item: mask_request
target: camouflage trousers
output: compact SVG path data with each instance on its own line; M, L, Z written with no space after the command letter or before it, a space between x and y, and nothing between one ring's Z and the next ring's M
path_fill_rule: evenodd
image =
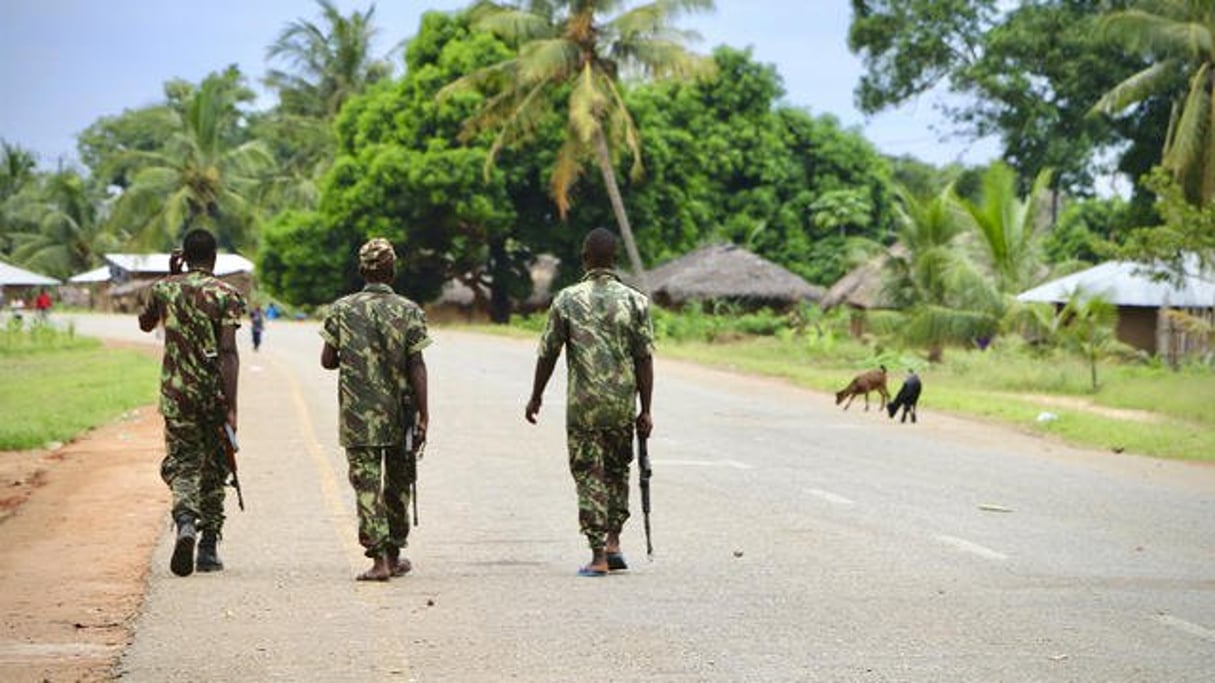
M160 475L172 492L172 512L174 521L186 517L194 520L199 530L220 535L225 517L224 512L225 491L224 486L225 468L217 429L221 422L190 422L175 420L165 420L166 455L161 464Z
M403 445L396 446L354 447L346 448L349 469L348 476L355 493L358 518L358 536L367 556L373 557L386 552L391 548L405 548L410 528L408 514L411 480L408 469L407 452Z
M628 518L630 464L633 457L632 445L633 427L629 425L621 428L594 430L568 430L567 437L570 469L574 479L578 498L580 531L587 538L591 550L602 550L606 544L606 533L620 532Z

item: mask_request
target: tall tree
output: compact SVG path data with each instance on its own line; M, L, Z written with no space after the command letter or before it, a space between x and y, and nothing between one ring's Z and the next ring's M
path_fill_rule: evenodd
M1110 13L1102 22L1104 34L1133 53L1142 55L1151 61L1149 65L1110 89L1094 106L1094 110L1113 114L1160 95L1172 102L1172 112L1163 146L1161 165L1177 179L1190 202L1201 205L1215 199L1215 92L1215 3L1210 0L1153 0L1137 3L1134 8Z
M1026 185L1045 168L1055 169L1054 186L1071 194L1092 194L1096 179L1117 169L1135 182L1152 167L1167 125L1169 103L1156 97L1119 119L1092 118L1088 111L1103 93L1144 66L1143 58L1102 39L1097 26L1102 13L1111 8L1125 8L1130 0L1039 0L1019 2L992 0L852 0L853 18L849 34L849 47L861 57L866 69L856 91L861 109L869 113L886 110L925 95L933 98L947 91L958 96L935 101L952 125L948 132L969 140L998 135L1004 161L1013 166Z
M232 82L233 70L226 73L209 76L184 102L184 108L175 118L172 133L161 149L152 152L132 151L127 153L128 161L135 168L130 185L118 198L111 220L116 227L128 231L137 243L148 248L167 248L178 242L185 231L195 226L205 226L215 231L221 244L229 249L250 248L255 245L256 201L264 174L274 163L261 141L245 140Z
M858 132L845 128L831 115L814 115L803 109L782 104L784 89L774 66L758 62L750 52L722 46L713 51L717 76L696 81L645 84L628 90L627 102L645 136L644 159L647 178L637 183L624 179L632 217L646 228L638 236L640 249L655 262L673 258L706 243L728 241L740 244L818 284L831 284L850 268L845 241L839 234L843 224L849 236L885 242L893 230L888 162ZM571 219L585 226L611 221L611 214L594 202L583 201L572 209Z
M288 114L331 120L337 115L346 101L365 91L367 87L391 75L392 68L389 60L372 56L372 41L377 31L373 22L375 10L374 4L364 11L355 11L344 17L331 0L316 0L321 12L320 22L298 19L287 24L267 51L267 59L288 62L291 71L272 69L265 78L266 85L279 93L281 110Z
M375 6L343 15L330 0L317 0L320 16L317 21L298 19L286 25L267 50L267 60L284 63L285 69L272 69L264 79L267 86L277 93L280 102L271 110L255 117L252 123L255 135L265 142L277 161L276 171L267 184L266 203L272 208L315 207L319 199L321 178L333 162L336 152L333 123L345 103L391 75L392 65L388 57L374 57L372 42L378 30L374 24Z
M528 0L519 6L481 1L474 10L478 25L517 47L517 55L455 81L444 93L473 88L492 93L476 116L468 120L468 133L498 130L487 165L505 145L532 134L539 123L563 100L567 119L565 137L551 173L550 190L562 218L569 211L572 187L583 173L586 160L598 165L635 275L642 279L644 269L616 178L614 151L630 154L634 178L642 172L641 140L622 93L621 78L628 72L646 77L683 79L707 74L712 63L688 51L682 43L691 35L674 29L671 22L684 12L714 9L712 0L656 0L610 17L625 6L623 0Z
M360 241L371 236L388 237L399 249L397 286L419 301L432 301L452 278L468 285L479 305L491 300L491 318L504 323L509 317L510 295L525 296L529 293L523 234L552 224L528 214L520 205L545 202L538 161L504 149L512 161L486 178L482 172L492 136L488 134L460 143L461 123L474 112L479 97L436 100L436 91L474 69L501 61L511 51L492 34L471 31L468 15L428 12L406 51L406 75L349 101L334 125L340 154L325 178L319 212L291 215L275 222L268 232L263 262L272 288L299 303L321 303L358 281L341 268L316 269L335 252L348 259ZM328 295L318 284L329 280Z

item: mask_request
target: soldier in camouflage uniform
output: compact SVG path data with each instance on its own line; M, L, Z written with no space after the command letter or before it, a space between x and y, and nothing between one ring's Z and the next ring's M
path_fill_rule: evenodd
M212 274L216 257L216 240L209 232L199 229L187 233L181 251L170 256L170 275L152 285L147 303L139 318L140 328L147 333L164 324L164 347L159 408L165 420L166 450L160 473L172 492L177 535L170 564L172 572L183 577L194 571L215 571L224 568L216 550L224 520L224 481L225 471L219 435L225 421L235 429L237 422L237 381L239 362L235 333L245 312L245 303L238 291ZM201 531L196 564L194 554L196 537ZM181 272L183 259L189 272Z
M428 423L427 376L422 350L431 344L422 309L412 301L393 292L395 254L389 241L376 237L362 246L359 252L360 271L367 283L363 290L335 301L323 323L321 333L324 343L321 362L326 369L339 369L340 444L346 449L350 481L355 490L359 524L359 541L374 564L356 579L380 581L409 572L411 564L399 554L407 543L410 476L405 432L412 427L414 432L412 457L417 457L426 438Z
M652 429L651 413L653 329L646 296L622 283L614 271L618 241L611 232L599 227L588 234L583 244L582 257L586 273L581 282L559 292L553 301L539 347L531 398L525 410L525 419L535 424L543 392L564 346L567 353L568 384L566 426L570 468L575 481L579 504L579 523L592 551L592 561L578 570L581 576L604 576L609 570L628 569L620 547L620 533L628 517L628 487L634 425L641 437L648 437ZM635 414L638 397L641 411Z

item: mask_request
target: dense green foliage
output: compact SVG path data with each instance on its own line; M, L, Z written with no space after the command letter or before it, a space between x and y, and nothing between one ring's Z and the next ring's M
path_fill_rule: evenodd
M501 322L529 292L528 266L537 253L559 257L558 287L578 276L580 238L593 226L630 226L629 255L648 268L714 241L738 243L819 285L830 285L856 265L875 259L883 271L882 299L902 309L894 320L904 342L937 352L1025 328L1030 315L1009 297L1047 277L1114 255L1179 261L1179 252L1211 251L1209 129L1210 2L1107 0L853 0L849 43L867 67L856 91L863 110L873 113L943 89L964 96L945 111L964 137L1000 135L1006 165L938 168L911 158L885 159L859 132L787 100L779 73L745 50L719 45L707 58L686 51L677 27L685 12L712 9L710 0L584 3L544 0L480 3L456 13L427 12L403 54L373 55L374 9L339 12L330 0L318 0L316 18L290 20L266 47L272 106L258 111L246 74L228 66L195 83L168 81L161 101L98 120L77 138L82 169L39 170L31 154L6 140L0 160L0 257L62 279L97 265L108 250L167 250L193 224L214 228L224 246L255 258L267 293L304 308L323 304L361 285L352 258L360 242L373 234L391 238L401 255L398 288L427 303L453 280L471 289L475 302ZM1116 169L1132 176L1133 200L1091 199L1097 179Z

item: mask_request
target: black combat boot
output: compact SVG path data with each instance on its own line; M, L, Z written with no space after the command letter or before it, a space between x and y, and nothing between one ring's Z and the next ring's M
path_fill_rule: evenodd
M203 531L199 542L196 563L196 569L200 572L207 572L223 570L224 566L218 555L217 549L217 545L219 538L217 533L209 531Z
M194 570L194 553L196 538L196 532L193 520L187 517L177 519L177 534L173 553L170 564L171 571L178 576L189 576Z

